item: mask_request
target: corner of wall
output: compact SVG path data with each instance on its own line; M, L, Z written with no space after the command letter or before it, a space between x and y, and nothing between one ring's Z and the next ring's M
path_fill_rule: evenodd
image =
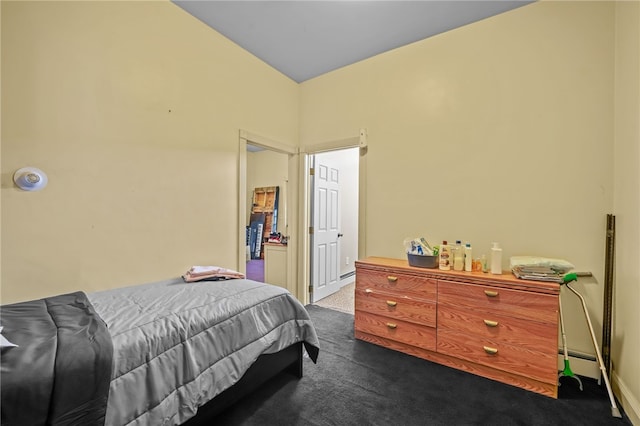
M621 229L616 240L617 250L625 254L616 258L616 301L615 321L617 333L620 337L613 348L613 362L617 367L612 372L612 386L626 414L634 425L640 426L640 384L637 379L640 375L640 366L637 361L640 348L640 333L629 331L634 329L640 317L637 305L640 300L640 290L637 285L640 279L640 267L635 260L640 254L637 242L640 235L640 199L638 190L640 157L640 85L637 78L640 71L640 1L615 1L615 93L614 104L615 112L614 135L614 213L622 218Z
M614 393L618 398L626 415L634 426L640 426L640 401L637 400L623 381L614 371L612 374L612 386Z

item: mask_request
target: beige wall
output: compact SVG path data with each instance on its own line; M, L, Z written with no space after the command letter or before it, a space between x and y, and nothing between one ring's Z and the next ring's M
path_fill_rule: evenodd
M238 238L237 197L239 129L247 129L293 145L297 144L298 85L169 2L2 2L2 304L80 289L87 291L155 281L178 276L193 264L207 264L237 268ZM49 174L49 185L43 192L29 193L16 189L11 181L14 170L24 166L37 166Z
M395 50L324 75L301 84L300 142L306 145L343 138L364 126L368 132L366 219L366 255L403 257L402 240L409 235L422 235L432 242L460 239L472 242L475 255L488 254L491 241L499 241L503 248L503 267L507 269L510 255L534 255L563 258L573 262L578 271L592 271L594 279L581 278L575 287L585 296L595 328L601 330L602 321L605 233L606 215L614 209L614 118L615 2L538 2ZM570 350L595 354L578 299L570 293L563 297ZM616 323L616 333L631 341L630 348L618 341L616 357L628 361L637 356L637 321ZM637 366L617 371L619 381L629 386L631 397L637 399ZM637 182L637 157L624 174ZM637 319L637 313L630 311L617 319ZM622 309L637 310L637 298ZM637 148L637 136L631 136L627 143ZM637 255L637 237L632 252Z
M578 270L594 272L595 280L581 280L579 286L593 306L602 306L601 288L595 281L602 283L606 214L611 212L613 196L613 5L604 3L543 2L533 4L381 55L301 84L301 141L339 139L355 128L366 127L368 132L366 215L366 255L403 257L403 239L410 235L422 235L432 242L458 239L471 241L475 255L488 254L492 240L500 242L503 248L503 267L507 269L509 256L526 254L565 258L575 264ZM576 314L570 329L574 349L592 352L582 317Z
M640 303L640 222L640 2L618 2L616 8L615 114L614 181L614 207L613 211L616 216L616 257L614 307L614 329L612 335L612 361L614 365L614 382L620 389L617 393L625 398L625 407L633 407L626 410L636 425L640 425L640 364L638 356L640 352Z

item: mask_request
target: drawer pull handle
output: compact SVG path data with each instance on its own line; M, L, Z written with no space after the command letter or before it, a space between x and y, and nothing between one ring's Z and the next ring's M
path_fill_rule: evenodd
M496 297L498 296L498 292L497 291L485 290L484 289L484 293L489 297Z
M395 307L397 304L397 302L395 301L387 300L386 303L389 307Z
M498 350L497 348L487 347L489 346L483 346L484 351L488 354L494 355L497 354Z
M373 291L372 289L368 288L366 290L365 288L365 293L372 293Z
M498 322L496 321L489 320L485 319L484 322L487 326L491 327L495 327L498 326Z
M388 276L387 278L389 282L397 282L398 278L399 277L393 276Z
M386 323L386 326L390 329L395 329L397 328L397 324L393 323Z

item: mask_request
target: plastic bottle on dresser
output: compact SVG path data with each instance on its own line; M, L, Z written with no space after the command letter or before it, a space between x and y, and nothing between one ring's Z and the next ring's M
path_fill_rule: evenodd
M452 250L453 258L453 269L457 271L464 271L464 253L462 244L460 240L456 240L456 244Z
M472 255L472 248L470 243L466 241L464 249L464 270L470 272L472 271L472 264L473 260Z
M493 242L493 245L491 249L491 274L502 274L502 249L500 247L498 242Z
M450 247L445 239L440 246L439 255L439 270L451 270L451 252Z

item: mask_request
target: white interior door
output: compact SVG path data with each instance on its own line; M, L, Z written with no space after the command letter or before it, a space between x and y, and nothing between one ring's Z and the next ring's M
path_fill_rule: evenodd
M311 303L315 302L339 290L340 286L340 267L339 263L340 255L340 173L338 165L322 155L314 155L312 164L314 172L311 178L313 190L312 218L311 225L313 231L311 235L311 274L312 284Z

